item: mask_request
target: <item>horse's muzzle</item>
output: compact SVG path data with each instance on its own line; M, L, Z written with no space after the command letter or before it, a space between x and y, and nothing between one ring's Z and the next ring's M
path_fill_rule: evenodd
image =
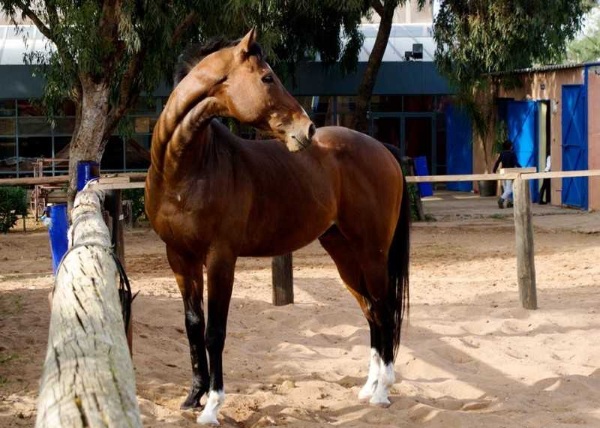
M298 131L291 134L289 136L286 140L286 145L289 150L293 152L302 150L308 147L312 143L312 139L316 131L315 125L310 121L309 121L308 125L303 127L304 129L300 128Z

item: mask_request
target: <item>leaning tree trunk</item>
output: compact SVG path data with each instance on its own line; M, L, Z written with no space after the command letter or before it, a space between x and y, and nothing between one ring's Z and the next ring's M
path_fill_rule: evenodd
M110 95L109 85L105 82L95 82L90 78L85 77L81 79L82 89L81 107L79 111L80 116L77 121L77 127L74 132L70 145L69 160L69 182L68 197L69 211L70 213L76 192L77 180L77 162L89 160L100 162L112 125L109 121Z
M71 245L58 270L51 304L52 308L47 352L41 380L36 427L41 428L66 427L142 427L136 395L134 368L127 344L117 284L118 270L112 255L111 236L101 214L103 195L101 191L89 189L79 193L73 212L74 223L69 232Z
M372 95L376 80L388 42L391 31L394 12L399 3L399 0L385 0L383 7L375 7L381 18L375 42L359 87L358 91L353 123L353 129L363 132L368 132L368 124L367 113L370 99Z

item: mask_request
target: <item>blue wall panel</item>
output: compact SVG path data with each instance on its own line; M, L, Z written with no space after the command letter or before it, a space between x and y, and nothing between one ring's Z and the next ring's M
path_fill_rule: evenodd
M587 149L588 143L586 121L586 94L585 85L564 85L562 89L562 165L563 171L586 170L588 166L588 153ZM562 204L584 209L588 209L588 177L579 177L577 178L564 178L562 188Z
M447 175L468 174L473 174L473 165L472 128L469 116L462 110L450 104L446 109L446 153ZM446 184L448 190L468 192L472 190L472 182L450 182Z
M506 120L508 131L508 137L513 143L515 153L519 162L522 167L537 167L539 171L538 158L538 143L539 139L538 132L538 102L532 101L509 101L507 107L507 115ZM539 197L539 188L537 180L531 180L530 187L531 196L533 201L538 201Z

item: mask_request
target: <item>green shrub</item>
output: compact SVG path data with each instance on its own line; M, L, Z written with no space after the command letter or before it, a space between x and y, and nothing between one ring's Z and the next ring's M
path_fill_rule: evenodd
M6 187L0 187L0 233L7 233L16 223L19 215L23 216L27 214L28 205L27 202L25 189L18 187Z
M122 194L122 200L132 200L132 221L135 226L137 220L144 216L145 216L144 195L144 189L125 189Z

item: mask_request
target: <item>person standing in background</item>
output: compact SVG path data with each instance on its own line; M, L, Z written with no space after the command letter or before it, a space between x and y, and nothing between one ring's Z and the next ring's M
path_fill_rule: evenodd
M513 143L508 139L503 142L503 149L495 163L493 170L495 174L500 164L502 164L502 168L519 168L521 167L513 150ZM504 206L504 202L507 201L507 207L509 208L513 206L512 188L512 180L502 180L503 192L501 196L498 200L498 207L502 209Z
M550 182L550 178L544 178L540 193L539 205L549 204L551 201ZM546 160L546 164L544 172L551 172L551 157L552 156L548 155Z

